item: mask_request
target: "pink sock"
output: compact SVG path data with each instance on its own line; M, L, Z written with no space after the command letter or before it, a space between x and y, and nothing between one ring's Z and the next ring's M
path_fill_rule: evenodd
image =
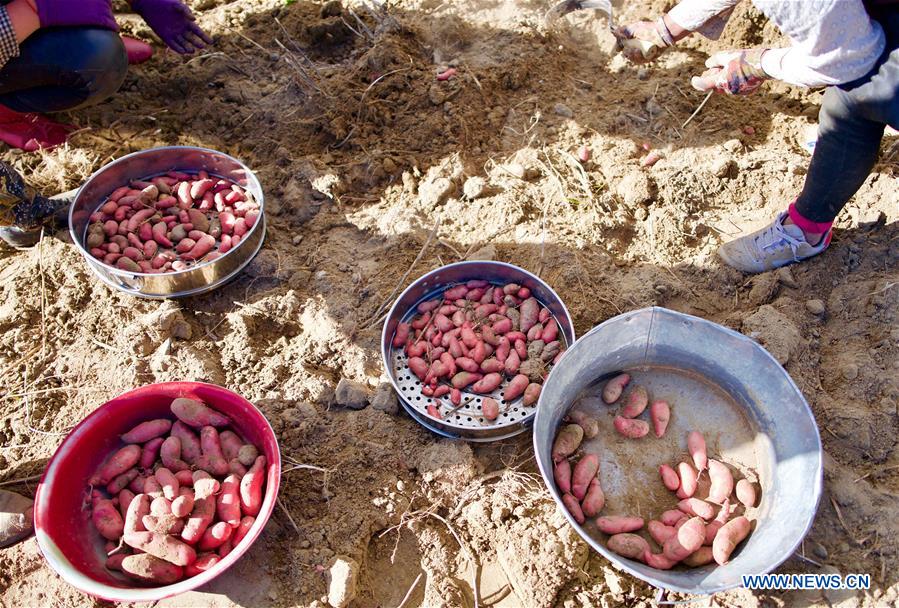
M833 222L820 223L808 219L801 215L795 206L795 202L790 204L788 211L789 217L793 223L805 232L816 234L822 234L828 232L832 226Z

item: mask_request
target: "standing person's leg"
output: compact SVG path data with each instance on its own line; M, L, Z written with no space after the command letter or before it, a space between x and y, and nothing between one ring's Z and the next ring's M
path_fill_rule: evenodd
M719 255L726 264L745 272L761 272L806 259L822 252L829 245L831 224L838 213L864 182L876 161L885 125L899 126L899 10L892 9L880 19L887 36L887 47L875 68L863 78L842 87L832 87L827 91L819 116L819 135L802 193L787 211L780 213L773 223L763 229L725 244L719 250Z
M123 43L116 33L105 29L88 27L42 29L22 42L19 56L11 60L0 69L0 140L12 146L29 150L61 144L70 128L34 114L74 109L99 102L114 94L124 79L127 69L127 59Z

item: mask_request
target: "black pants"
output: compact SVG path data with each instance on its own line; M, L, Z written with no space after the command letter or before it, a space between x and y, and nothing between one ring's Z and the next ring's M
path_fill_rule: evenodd
M826 91L820 112L818 138L803 190L796 202L796 208L802 216L814 222L831 223L843 207L862 185L876 162L886 124L899 129L899 9L892 7L882 7L883 12L874 16L882 26L886 35L886 48L874 68L863 78L845 85L831 87Z
M90 27L65 27L39 30L25 40L20 47L20 55L0 68L0 104L18 112L53 112L73 109L97 103L113 95L123 82L128 66L125 48L118 34L110 30Z

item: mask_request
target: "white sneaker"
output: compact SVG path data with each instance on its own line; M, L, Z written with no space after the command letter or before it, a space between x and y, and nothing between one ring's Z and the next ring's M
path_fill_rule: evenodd
M773 223L757 231L724 244L718 249L718 255L726 264L743 272L758 273L767 271L800 261L819 254L827 248L831 240L832 231L828 231L817 246L812 246L807 242L801 229L794 225L784 225L784 221L787 217L787 212L781 212Z

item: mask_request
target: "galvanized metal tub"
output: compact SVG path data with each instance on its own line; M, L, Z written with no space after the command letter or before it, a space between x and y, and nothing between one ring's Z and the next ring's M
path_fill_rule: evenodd
M657 307L629 312L604 322L583 336L567 351L549 375L540 398L534 428L534 443L540 471L552 496L581 537L617 567L660 588L706 595L742 585L741 575L766 573L776 568L794 552L811 526L822 491L822 453L819 432L810 408L792 379L770 354L750 338L703 319ZM665 389L683 397L683 403L672 403L672 425L682 416L697 430L721 436L725 444L748 429L756 456L762 498L754 512L756 520L751 534L724 566L711 565L695 569L658 570L610 552L604 545L605 537L590 523L578 525L565 509L553 479L552 442L566 412L577 396L624 370L643 377L660 391ZM649 484L661 485L655 468L660 462L655 438L648 436L638 441L616 438L606 435L605 460L601 466L600 477L620 475L606 492L606 506L601 514L614 514L617 488L625 487L631 475L650 493ZM743 421L715 410L720 407L735 407ZM600 424L610 425L615 408L610 409ZM707 398L697 398L705 385Z
M170 146L150 149L132 153L102 167L81 186L69 211L69 223L72 240L94 274L110 287L135 296L155 299L185 297L211 291L235 277L253 258L262 246L265 234L264 195L258 179L246 165L227 154L204 148L181 146ZM217 259L184 270L160 274L133 273L107 265L90 254L85 245L86 234L90 216L113 190L132 180L160 174L174 170L192 172L204 170L211 174L237 183L253 194L260 206L260 215L252 229L245 235L239 244Z

